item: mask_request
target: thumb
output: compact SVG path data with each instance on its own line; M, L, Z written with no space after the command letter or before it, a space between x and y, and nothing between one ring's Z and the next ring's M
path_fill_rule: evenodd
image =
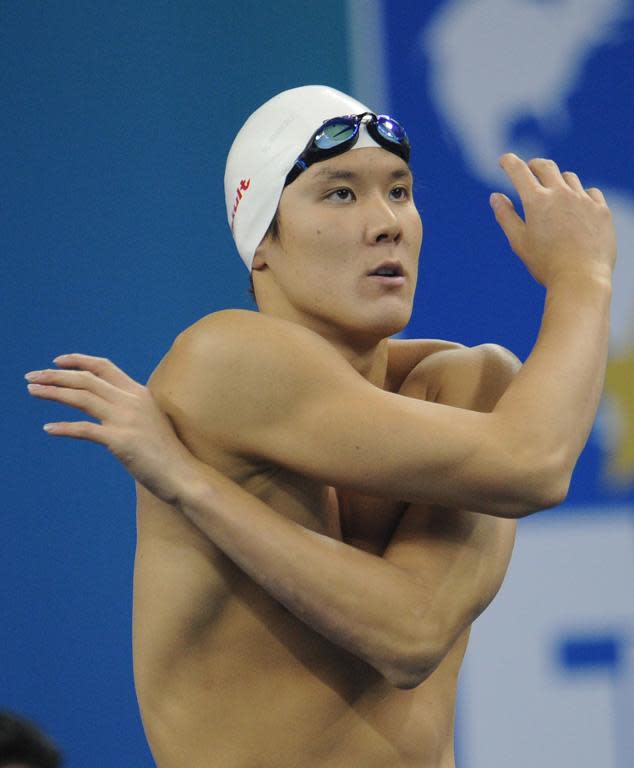
M493 210L496 220L506 235L513 250L517 252L521 242L525 225L522 219L515 211L512 201L505 195L501 193L493 193L490 197L490 204Z

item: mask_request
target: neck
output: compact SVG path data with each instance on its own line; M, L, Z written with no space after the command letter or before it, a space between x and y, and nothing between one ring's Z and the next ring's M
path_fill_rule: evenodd
M388 339L357 341L353 341L348 338L343 338L337 334L329 334L319 333L334 346L358 373L371 383L383 390L385 386L388 364Z

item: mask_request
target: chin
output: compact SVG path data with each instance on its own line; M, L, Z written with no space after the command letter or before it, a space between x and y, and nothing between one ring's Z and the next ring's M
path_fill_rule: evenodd
M355 323L355 331L363 335L378 340L390 337L397 333L401 332L407 325L410 319L412 312L412 306L395 308L387 311L369 313L367 316L358 319L358 323Z

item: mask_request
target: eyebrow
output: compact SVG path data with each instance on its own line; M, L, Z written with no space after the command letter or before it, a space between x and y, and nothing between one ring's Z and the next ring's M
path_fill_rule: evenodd
M317 180L325 180L329 181L340 180L360 181L361 175L354 171L343 169L338 170L325 167L317 172L313 177ZM399 168L392 171L389 175L389 180L408 179L413 180L413 176L409 168Z

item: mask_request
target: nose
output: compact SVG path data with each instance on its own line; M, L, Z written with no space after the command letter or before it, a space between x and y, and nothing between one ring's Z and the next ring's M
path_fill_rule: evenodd
M368 201L367 211L366 242L373 245L381 242L392 243L397 243L401 240L402 232L401 224L397 214L386 200L378 195L372 197L372 201Z

